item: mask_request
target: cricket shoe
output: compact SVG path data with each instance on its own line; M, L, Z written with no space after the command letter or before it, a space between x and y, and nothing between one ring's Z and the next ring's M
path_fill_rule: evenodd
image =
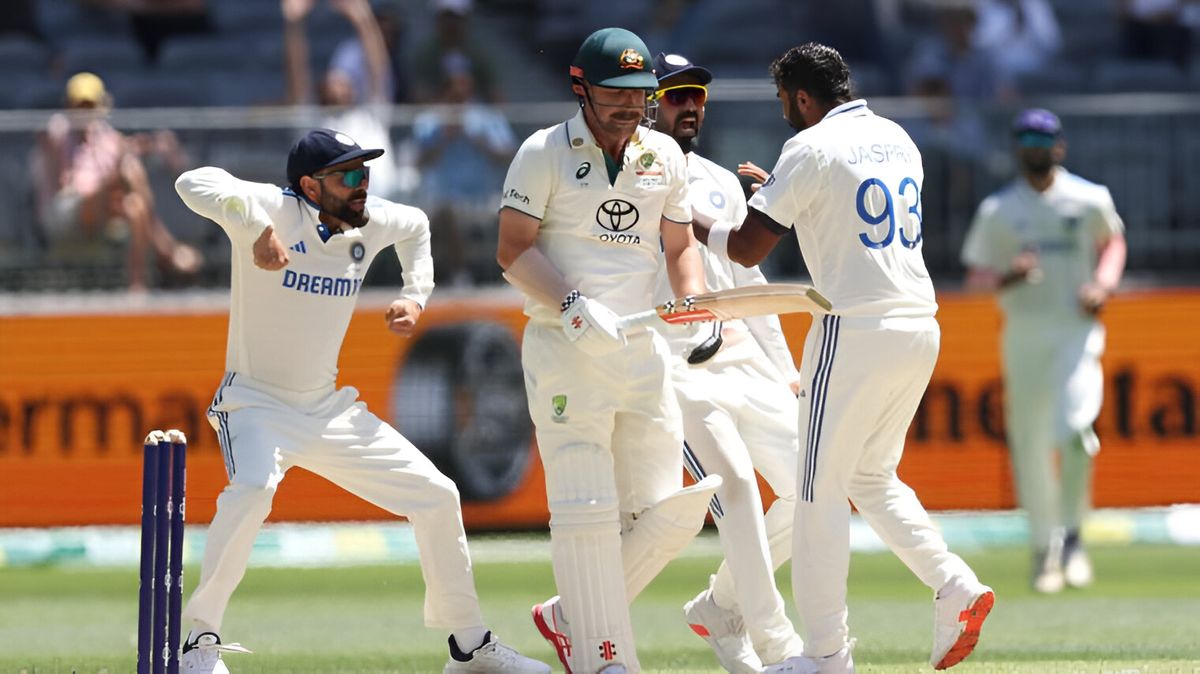
M821 674L822 671L817 659L805 656L793 656L779 663L769 665L763 670L764 674Z
M852 652L856 644L856 639L850 639L841 649L831 655L819 657L792 657L779 664L766 666L763 674L790 674L794 672L828 674L855 674L855 668L852 656Z
M934 643L930 662L938 671L956 665L972 653L979 639L982 625L994 605L995 598L992 589L974 580L952 580L938 592L934 602Z
M189 674L229 674L229 670L221 659L221 653L252 653L238 643L222 644L218 635L212 632L205 632L200 634L194 639L187 641L183 647L180 663L180 671Z
M855 674L855 668L852 656L852 651L856 644L856 639L851 639L839 650L831 655L819 657L792 657L780 663L766 666L763 674L792 674L796 673L831 674Z
M742 617L737 612L722 608L716 604L709 587L683 606L683 612L690 628L710 645L722 667L732 674L757 674L763 671L763 664L756 653L750 640Z
M1033 576L1031 582L1033 589L1037 592L1044 594L1054 594L1062 591L1066 583L1065 576L1059 553L1052 549L1051 551L1035 554L1033 566Z
M1067 586L1078 589L1091 585L1094 580L1093 568L1088 555L1081 545L1077 542L1073 545L1069 544L1064 546L1062 576Z
M469 660L462 661L453 656L444 668L444 674L550 674L552 668L544 663L522 655L514 649L501 643L495 635L489 631L482 646L471 652ZM451 654L464 655L450 636Z
M569 663L571 652L571 642L568 629L560 603L560 597L556 595L542 603L532 606L532 619L539 633L553 646L566 674L573 674Z

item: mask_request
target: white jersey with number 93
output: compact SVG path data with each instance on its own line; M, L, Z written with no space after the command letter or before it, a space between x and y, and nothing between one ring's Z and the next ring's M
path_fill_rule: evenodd
M921 201L923 174L921 155L909 136L899 125L870 111L864 100L855 100L832 109L821 122L800 132L787 141L769 179L748 203L783 226L794 227L804 259L815 285L833 304L833 313L849 316L933 316L937 308L933 287L922 256L923 235Z

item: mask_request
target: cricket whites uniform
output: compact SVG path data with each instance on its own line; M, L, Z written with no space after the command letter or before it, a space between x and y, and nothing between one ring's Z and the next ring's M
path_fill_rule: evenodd
M1056 167L1053 182L1045 192L1037 192L1023 177L986 199L979 208L963 247L962 260L969 267L990 269L1003 273L1021 251L1036 252L1043 275L1040 283L1017 283L1000 292L999 301L1005 316L1003 343L1007 435L1021 504L1029 512L1033 547L1042 553L1049 549L1055 526L1078 530L1089 504L1090 459L1100 448L1092 427L1101 406L1103 382L1100 360L1106 336L1100 321L1081 310L1079 289L1093 279L1098 247L1125 229L1107 189ZM1061 462L1056 471L1054 453L1057 448Z
M774 581L774 569L791 557L798 455L797 400L789 385L799 377L777 315L724 322L722 332L725 344L710 360L693 366L685 360L694 344L687 327L665 326L662 330L671 345L674 388L683 418L685 467L696 477L718 473L724 480L710 509L719 531L725 559L710 585L717 605L740 613L756 652L769 664L800 654L800 645ZM694 209L730 222L743 222L747 209L740 182L732 172L693 152L688 155L689 191ZM715 255L700 246L709 291L768 283L758 266L747 268ZM777 497L764 517L755 469L763 475ZM675 297L663 270L656 297L659 303Z
M565 616L571 627L571 669L578 674L591 674L610 662L621 662L632 672L639 671L627 604L669 560L662 551L677 524L642 514L682 487L682 432L679 410L668 378L669 354L665 340L653 330L628 335L628 346L601 358L589 356L566 338L558 309L529 299L524 308L529 318L521 349L528 401L546 477L555 576ZM672 138L640 126L627 144L619 173L610 186L605 156L586 125L582 110L570 120L535 133L524 142L508 170L501 205L541 220L535 244L575 289L622 315L651 308L659 264L661 217L685 227L691 223L685 159ZM655 525L668 528L655 534Z
M232 241L231 310L225 375L207 415L219 438L229 480L210 525L200 581L183 614L205 630L218 631L229 599L243 575L256 534L270 511L275 490L289 468L300 465L387 511L406 516L412 524L426 584L425 621L428 626L454 630L484 626L477 601L456 486L396 430L367 410L353 387L336 388L337 359L367 267L378 252L393 245L405 273L401 297L424 305L433 287L428 222L421 210L368 197L369 223L329 237L315 207L286 188L239 180L219 168L189 170L178 179L176 188L189 209L220 224ZM290 264L278 271L261 270L253 262L252 245L269 222L289 252Z
M794 596L806 631L805 655L819 658L838 651L848 644L846 585L849 561L850 501L887 545L935 593L953 580L977 584L974 574L946 545L914 493L896 474L907 431L936 363L940 338L933 287L923 262L920 193L923 177L920 153L900 126L871 112L864 100L854 100L832 109L823 120L789 138L771 175L748 204L782 225L793 227L814 285L832 302L832 312L815 318L802 354L799 426L801 454L793 552Z

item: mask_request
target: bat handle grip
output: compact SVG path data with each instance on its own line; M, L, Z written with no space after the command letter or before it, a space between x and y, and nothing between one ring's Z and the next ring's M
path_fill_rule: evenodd
M620 317L617 322L617 326L622 332L629 333L635 333L648 328L661 320L657 310L652 309L646 311L635 313Z

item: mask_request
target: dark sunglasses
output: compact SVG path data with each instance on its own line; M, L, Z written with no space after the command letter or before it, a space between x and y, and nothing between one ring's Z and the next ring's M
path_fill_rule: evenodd
M1016 138L1019 145L1028 148L1053 148L1058 142L1057 136L1036 131L1028 130L1017 134Z
M683 105L690 100L698 107L703 106L707 98L707 88L701 85L688 84L662 89L655 92L653 96L654 100L660 101L664 99L672 105Z
M333 175L341 175L343 185L350 188L358 187L364 180L369 180L370 171L369 167L365 166L350 170L341 170L331 171L324 173L314 174L313 177L320 180Z

